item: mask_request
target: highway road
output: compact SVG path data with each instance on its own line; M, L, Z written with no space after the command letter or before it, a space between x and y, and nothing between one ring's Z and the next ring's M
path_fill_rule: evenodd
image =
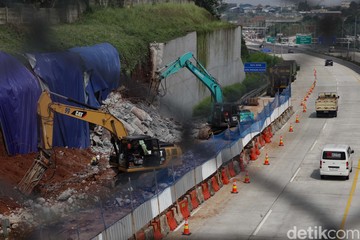
M167 235L166 239L298 239L332 239L337 235L338 239L360 239L360 198L358 177L359 173L360 151L359 141L360 137L360 93L360 78L358 74L348 68L336 63L332 66L324 66L324 59L310 56L300 53L282 54L284 59L294 59L300 64L301 68L296 81L292 85L292 103L295 113L285 125L272 137L272 142L261 149L261 154L257 160L251 162L247 168L251 182L247 184L243 183L244 172L234 178L237 182L238 194L231 194L232 184L225 185L216 194L193 211L189 221L189 228L191 235L182 235L184 226L180 225L176 230ZM334 177L321 180L319 174L319 163L321 148L325 143L343 143L350 144L355 151L353 170L349 180ZM324 91L337 91L340 96L338 118L316 118L315 111L315 100L318 93ZM300 104L314 81L314 69L316 69L316 86L306 103L308 111L304 112ZM270 165L263 165L266 152L269 157ZM279 136L283 136L284 146L279 146ZM294 123L297 114L300 122ZM288 132L291 123L294 131Z

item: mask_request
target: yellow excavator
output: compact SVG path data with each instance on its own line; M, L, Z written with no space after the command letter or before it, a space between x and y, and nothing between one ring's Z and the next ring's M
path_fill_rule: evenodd
M38 101L37 112L40 118L41 128L41 141L39 149L39 154L32 165L18 185L20 191L27 195L31 193L34 187L38 184L47 168L51 165L52 148L53 138L54 114L57 113L82 120L105 128L111 133L111 141L113 145L113 150L109 160L110 165L117 168L121 172L130 172L151 171L169 166L170 161L180 161L181 150L179 146L172 144L162 142L155 138L145 135L129 136L122 122L112 114L92 107L88 105L62 95L48 91L43 91ZM51 98L51 94L85 107L79 107L53 102Z

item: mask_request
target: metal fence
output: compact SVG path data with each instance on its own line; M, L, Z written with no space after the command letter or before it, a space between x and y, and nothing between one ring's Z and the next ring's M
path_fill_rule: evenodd
M191 144L183 153L181 158L174 161L164 169L145 173L136 173L122 174L118 184L108 196L94 196L95 204L87 204L85 208L75 205L70 210L67 219L54 216L51 209L43 211L43 215L39 216L44 222L29 239L92 239L96 240L113 239L129 239L155 219L163 216L165 211L179 204L191 190L198 189L203 183L222 171L224 166L234 161L253 139L261 133L265 128L278 121L291 106L291 89L286 89L280 95L276 95L274 99L266 105L253 122L241 124L236 128L228 129L222 133L214 136L209 140ZM91 199L91 196L83 196L85 198L76 200L85 202Z
M211 176L219 170L221 166L240 154L244 147L252 141L253 137L259 134L268 126L273 122L291 106L291 89L288 88L266 105L253 122L241 124L235 129L229 129L218 135L214 136L210 139L199 144L194 144L189 150L185 152L179 164L172 165L165 169L148 174L148 178L145 181L143 176L137 180L129 178L128 186L131 190L132 200L128 207L131 205L131 212L123 216L118 216L119 220L106 229L101 230L97 236L93 238L97 240L106 239L127 239L131 237L139 230L149 223L153 219L157 217L164 211L179 201L190 189L194 189L203 181Z

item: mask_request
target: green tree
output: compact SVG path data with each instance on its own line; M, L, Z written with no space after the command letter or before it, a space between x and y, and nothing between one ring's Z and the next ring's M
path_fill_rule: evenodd
M220 15L218 9L222 4L222 0L195 0L195 4L200 7L204 8L209 12L215 17L219 19L220 19Z
M246 44L245 40L243 35L242 34L241 43L241 58L243 62L247 61L245 60L248 59L249 55L249 52L247 47Z

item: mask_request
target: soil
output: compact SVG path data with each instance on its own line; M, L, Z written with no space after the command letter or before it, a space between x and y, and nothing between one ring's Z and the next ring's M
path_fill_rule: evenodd
M104 191L104 194L111 189L106 186L108 180L112 178L115 174L112 169L107 167L108 163L107 159L101 158L98 165L96 166L99 170L94 173L90 161L97 154L88 149L73 149L62 147L54 148L53 159L53 164L46 170L42 179L34 189L31 195L27 196L20 192L17 187L18 184L32 165L38 153L34 153L12 156L8 156L5 146L1 131L0 132L0 160L1 164L0 173L0 228L2 225L1 218L5 219L12 214L16 214L20 209L25 208L26 202L30 199L34 200L40 197L44 199L57 199L60 194L68 189L73 189L80 193L86 190L86 194L90 195L93 193L99 195L99 191ZM8 239L25 239L34 230L25 224L23 225L11 230ZM0 240L3 236L0 231Z

